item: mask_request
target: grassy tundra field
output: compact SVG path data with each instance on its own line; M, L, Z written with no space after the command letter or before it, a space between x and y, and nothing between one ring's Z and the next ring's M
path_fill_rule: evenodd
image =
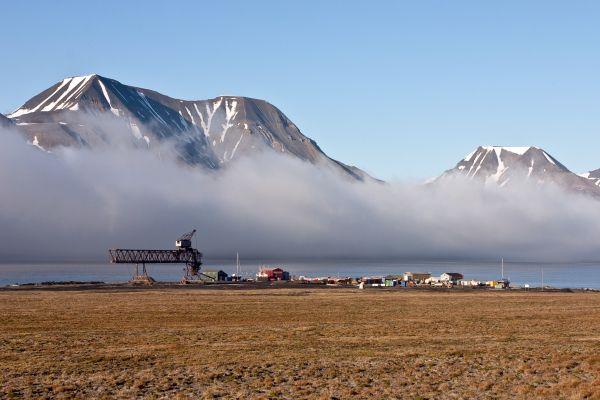
M600 399L600 293L456 292L296 289L230 290L122 290L55 291L17 290L0 292L0 398L303 398L336 399L365 397L423 399L456 398L531 398Z

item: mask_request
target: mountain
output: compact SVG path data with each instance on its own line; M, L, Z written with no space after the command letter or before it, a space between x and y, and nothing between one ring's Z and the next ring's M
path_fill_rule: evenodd
M11 120L2 114L0 114L0 126L12 126L13 124Z
M94 147L107 144L114 140L114 130L127 130L128 139L138 146L152 146L168 140L172 140L181 159L191 165L199 165L213 169L219 169L242 155L268 149L287 154L308 162L331 167L354 179L362 180L369 176L356 167L349 166L327 156L314 141L303 135L296 125L274 106L263 100L237 96L222 96L211 99L194 101L175 99L151 90L125 85L115 80L95 74L84 76L67 78L35 96L8 116L23 130L29 141L36 141L43 148L50 149L57 146Z
M595 169L597 170L590 171L586 173L582 174L580 174L580 176L587 179L593 183L595 185L600 187L600 169Z
M583 193L600 198L600 187L595 185L592 181L572 172L543 149L536 147L515 147L479 146L457 163L455 167L444 172L436 181L454 176L462 176L486 184L496 184L500 186L505 186L517 182L532 182L537 184L552 183L570 191Z

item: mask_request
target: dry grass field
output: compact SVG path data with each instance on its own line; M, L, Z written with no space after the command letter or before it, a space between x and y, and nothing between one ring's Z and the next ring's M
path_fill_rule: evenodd
M0 291L0 398L317 398L321 399L370 398L438 399L443 398L493 398L600 399L600 293L447 292L295 289L233 290L164 290L22 291Z

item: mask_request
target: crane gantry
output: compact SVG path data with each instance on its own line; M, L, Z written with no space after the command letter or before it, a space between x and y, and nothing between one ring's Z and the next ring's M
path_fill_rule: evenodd
M196 232L195 228L194 230L183 235L178 238L175 243L175 249L164 250L158 249L109 249L110 258L112 263L136 264L136 271L131 282L144 283L151 283L155 281L147 275L146 264L185 264L184 275L182 279L182 283L186 283L198 280L200 268L202 264L202 253L196 249L192 247L192 238ZM142 266L142 270L140 274L139 267L140 263Z

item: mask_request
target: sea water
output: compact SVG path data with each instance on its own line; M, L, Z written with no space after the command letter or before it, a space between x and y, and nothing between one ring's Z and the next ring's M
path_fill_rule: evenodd
M434 261L410 260L406 261L382 260L242 260L240 267L241 275L253 278L261 265L272 267L280 266L296 276L321 277L333 276L348 277L398 275L407 271L416 272L430 272L434 277L446 272L459 272L468 280L484 281L502 278L502 270L500 262L480 261ZM135 271L135 265L95 263L13 263L0 265L0 286L29 283L38 283L50 281L99 281L108 283L127 282ZM509 279L513 285L537 287L544 285L559 288L589 288L600 289L600 263L552 263L512 262L505 260L504 267L504 277ZM177 282L183 275L183 265L158 264L160 265L147 265L148 274L158 281ZM229 260L206 260L202 269L221 269L229 274L236 273L235 259Z

